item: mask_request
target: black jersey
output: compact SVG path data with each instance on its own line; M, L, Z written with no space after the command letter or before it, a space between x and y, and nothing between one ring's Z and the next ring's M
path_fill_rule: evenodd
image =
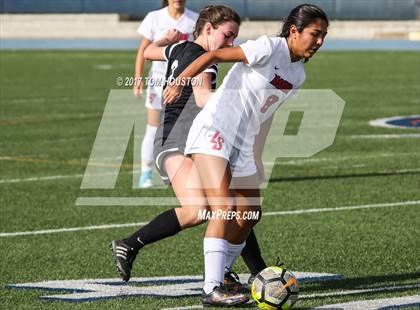
M154 144L154 156L156 167L164 183L169 184L169 178L164 167L164 162L166 158L172 154L179 154L183 155L188 134L194 119L201 110L196 104L191 84L184 87L180 97L175 103L164 107L164 113L161 113L161 118L160 125L156 133ZM165 56L168 63L166 76L166 80L178 77L193 61L206 52L201 46L195 43L186 41L168 46L164 51ZM212 89L216 88L217 69L217 65L213 65L203 72L212 73Z
M176 135L177 135L176 139L184 139L184 141L177 141L185 144L188 132L194 119L201 109L196 105L193 92L191 85L186 85L183 89L180 98L174 103L164 107L164 112L161 118L162 134L163 142L164 144L170 134L173 138L176 134L170 132L177 126ZM193 61L206 52L201 46L193 42L185 41L185 42L173 44L165 48L164 53L167 63L166 82L179 76ZM217 72L217 65L213 65L204 71L204 72L212 74L212 89L215 89L216 85Z

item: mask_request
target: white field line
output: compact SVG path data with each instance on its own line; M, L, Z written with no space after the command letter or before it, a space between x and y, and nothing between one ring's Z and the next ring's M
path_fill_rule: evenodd
M391 307L395 305L402 304L407 304L420 303L420 296L406 296L406 297L386 299L370 300L359 301L365 307L354 308L356 307L346 307L348 308L334 307L330 308L329 306L334 306L332 305L325 305L316 309L379 309L383 306ZM353 295L377 292L404 290L420 288L420 284L415 284L413 285L395 286L366 289L350 290L326 293L302 295L299 296L300 299L308 299L328 297L341 296ZM176 310L201 309L204 307L201 305L192 305L190 306L181 307L165 308L160 309L162 310ZM377 307L366 307L370 304L374 305L377 303ZM339 304L341 305L352 305L353 303ZM249 305L253 302L248 302Z
M332 208L316 209L307 209L287 211L269 212L263 213L263 216L291 215L309 213L316 213L338 211L343 211L360 209L381 208L403 206L420 205L420 200L415 201L409 201L393 203L374 204L366 205L352 206ZM102 225L80 227L42 230L35 231L17 232L0 233L0 237L10 237L26 235L53 234L52 233L70 232L86 230L91 230L104 229L125 227L142 226L146 224L145 222L141 223L133 223Z
M394 286L371 288L365 289L347 290L334 292L313 294L303 295L300 296L301 299L310 299L322 297L331 297L340 296L351 295L369 293L378 292L382 292L400 290L408 290L413 289L420 288L420 284L413 284L411 285Z
M263 212L263 216L287 215L291 215L311 213L332 212L363 209L382 208L402 206L420 205L420 200L416 201L408 201L392 203L372 204L367 205L349 206L330 208L306 209L286 211L267 212Z
M396 139L415 138L420 138L420 134L418 133L412 133L410 134L371 134L357 135L353 135L347 136L351 139Z
M0 233L0 237L7 237L27 235L54 234L52 233L70 232L88 230L108 229L112 228L133 227L143 226L147 224L147 222L140 222L138 223L113 224L105 225L99 225L80 227L67 228L55 229L44 230L32 231L21 232L9 233Z
M333 169L352 168L361 168L369 166L370 165L361 164L357 164L359 165L346 165L334 166L330 166L320 167L320 169L326 170ZM371 173L381 173L385 174L390 173L388 174L395 173L403 173L420 172L420 168L412 168L408 169L400 169L392 171L376 171Z
M82 178L83 176L83 174L76 174L72 175L58 175L54 176L38 177L23 178L17 179L2 179L0 180L0 184L11 183L29 182L38 181L44 181L61 179L72 178Z
M337 310L335 309L346 310L356 310L379 309L399 309L411 307L414 308L420 308L420 295L416 295L412 296L407 296L390 298L386 298L370 300L355 301L346 303L326 305L319 307L314 308L313 310L324 309Z
M85 97L81 98L73 97L66 97L62 96L64 97L59 97L53 98L49 97L45 97L23 98L2 99L2 101L7 102L18 104L21 103L35 103L54 102L59 102L80 101L95 101L104 100L104 98L96 97ZM25 115L22 117L30 116L34 116L32 115ZM64 115L66 114L61 114Z
M319 168L325 170L335 169L352 168L363 168L369 166L365 164L355 164L353 165L344 165L324 166Z
M0 184L9 183L31 182L36 181L46 181L59 179L74 178L81 178L85 175L81 174L76 174L72 175L59 175L55 176L37 177L28 178L14 179L4 179L0 180ZM102 173L104 174L100 174L101 176L113 174L111 173L107 173L109 174Z
M40 181L46 181L59 179L74 178L83 178L85 174L74 174L70 175L58 175L54 176L36 177L25 178L13 179L0 179L0 184L11 183L29 182ZM113 173L103 173L98 175L102 176L109 175L113 175ZM130 172L126 172L124 171L119 173L128 174L133 174Z
M358 156L351 156L337 157L311 158L295 159L297 160L279 161L278 164L281 165L302 165L310 163L327 162L340 162L350 160L358 160L384 158L395 157L414 156L416 153L385 153L383 154L377 154Z

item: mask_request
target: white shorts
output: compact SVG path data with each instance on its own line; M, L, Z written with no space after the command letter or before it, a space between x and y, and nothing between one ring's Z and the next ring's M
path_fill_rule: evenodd
M145 106L149 109L152 109L161 111L163 108L162 98L163 86L150 86L148 85L147 89Z
M253 151L252 149L239 149L234 146L228 141L226 141L218 130L212 127L206 126L196 126L193 125L189 133L185 149L185 155L196 154L198 153L216 156L226 159L229 163L232 175L232 177L244 177L253 175L257 173Z

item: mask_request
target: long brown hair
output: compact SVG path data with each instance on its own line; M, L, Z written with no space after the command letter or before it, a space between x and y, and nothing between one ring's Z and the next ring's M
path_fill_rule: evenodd
M193 34L196 39L202 32L206 23L210 23L215 30L219 24L220 25L228 21L233 21L240 25L241 23L241 19L239 15L235 11L228 7L223 5L211 5L207 6L200 11L199 16L196 23L195 29Z
M326 14L322 9L315 5L309 4L303 4L296 7L290 12L288 16L284 21L281 33L278 35L281 37L285 37L285 38L289 37L290 33L290 29L292 25L296 26L298 32L301 33L306 27L317 19L324 20L328 27L329 23L328 18ZM308 62L310 58L305 58L304 63Z
M161 8L163 8L167 6L168 6L168 0L161 0Z
M283 27L281 32L279 36L282 37L288 37L290 34L290 29L292 25L296 26L298 32L300 33L310 24L315 20L318 19L324 20L327 24L328 27L329 21L327 15L322 9L315 5L309 4L302 4L292 9L288 16L284 21Z

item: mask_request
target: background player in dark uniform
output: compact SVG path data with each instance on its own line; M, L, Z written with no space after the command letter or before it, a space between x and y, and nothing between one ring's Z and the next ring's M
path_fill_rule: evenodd
M197 76L195 81L184 88L179 99L172 105L165 107L165 112L161 118L161 122L156 135L154 149L155 162L164 182L171 183L174 191L181 203L182 207L169 210L162 213L131 236L122 240L116 240L111 243L116 262L117 269L125 281L129 280L131 272L132 264L138 252L143 246L173 235L186 228L193 227L207 221L199 218L199 212L207 209L208 204L202 189L200 178L192 160L184 155L185 143L193 120L207 101L211 93L211 89L215 89L217 74L217 66L213 65ZM239 31L240 19L237 13L225 6L209 6L201 11L199 16L194 34L196 41L176 43L179 38L179 33L176 29L169 30L165 38L150 45L145 52L144 57L151 60L167 60L168 64L167 68L166 79L170 80L177 77L188 65L205 52L231 46ZM246 302L248 298L240 292L241 286L230 269L235 257L239 254L234 246L231 250L232 263L226 263L225 287L203 296L203 300L206 304L229 305ZM243 258L253 275L266 267L261 255L255 236L252 232L246 246L242 253Z

